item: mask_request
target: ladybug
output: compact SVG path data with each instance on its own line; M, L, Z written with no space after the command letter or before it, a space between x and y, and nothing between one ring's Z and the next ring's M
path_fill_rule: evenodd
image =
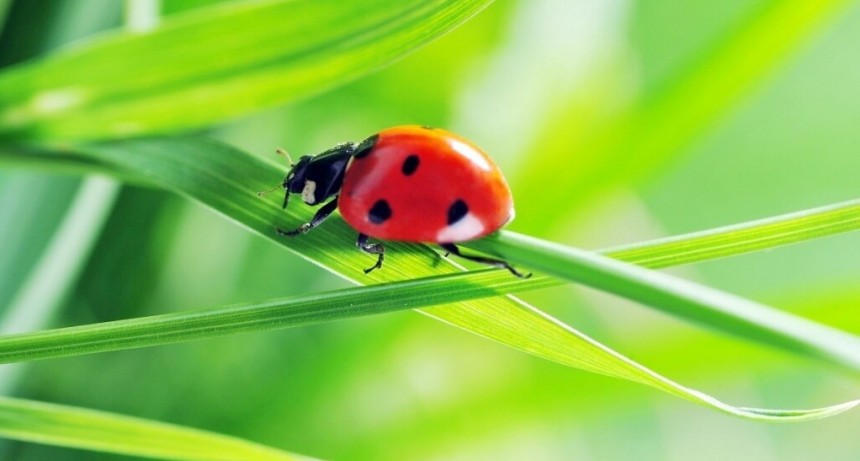
M435 243L448 252L469 260L506 269L520 278L531 276L520 273L504 260L461 253L456 243L480 238L492 233L514 218L514 212L511 192L500 170L486 154L467 140L447 131L421 126L401 126L383 130L359 143L342 143L315 156L302 156L285 177L281 186L286 190L283 207L287 207L291 194L300 194L305 204L313 206L322 205L310 221L293 230L276 229L280 235L292 237L303 234L320 225L335 209L339 210L344 220L359 233L355 244L361 251L377 256L376 264L363 272L368 273L383 266L384 252L383 244L369 242L369 238L397 241Z

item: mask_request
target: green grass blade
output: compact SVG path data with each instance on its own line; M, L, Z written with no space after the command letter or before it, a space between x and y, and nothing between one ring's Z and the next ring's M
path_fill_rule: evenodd
M771 308L749 300L657 272L647 270L593 253L514 233L506 233L475 242L472 246L557 277L590 286L634 300L684 319L691 320L742 337L842 365L854 371L860 370L860 338Z
M583 283L645 303L683 318L692 319L743 337L846 366L854 370L860 369L860 345L854 337L757 304L668 276L642 270L582 251L505 233L495 239L491 238L471 244L475 248L499 254L511 260L562 278ZM292 224L288 223L272 198L268 201L258 199L252 191L267 189L262 177L278 177L279 173L261 163L255 168L248 162L247 185L236 174L235 156L217 156L213 153L224 146L185 140L130 141L112 144L106 149L95 148L91 153L104 162L116 162L123 167L157 179L171 187L188 184L182 191L273 239L276 224L288 228L308 219L311 210L295 207L288 208L286 215L296 214ZM385 269L365 278L361 269L369 265L368 258L348 246L331 243L352 240L354 233L341 222L334 222L299 239L278 239L302 255L360 284L375 281L390 281L439 273L433 266L443 265L438 255L421 246L395 243L392 254L410 255L404 268L392 260ZM187 152L181 158L172 152ZM453 321L459 321L458 312ZM475 312L483 318L485 313Z
M545 358L592 371L645 383L686 398L741 416L761 419L792 420L820 417L848 408L841 406L801 413L771 413L740 409L723 404L663 378L539 312L508 298L499 298L482 302L472 301L455 307L444 307L425 310L437 317L466 329ZM244 206L232 207L231 215L254 215L253 206L260 203L262 209L273 213L270 219L276 222L281 213L276 204L278 198L266 203L255 196L254 191L269 185L260 177L280 174L276 169L253 159L229 167L230 160L242 153L207 140L169 139L117 143L102 147L96 157L106 161L114 161L153 179L167 179L169 185L179 191L220 205L218 209L227 209L226 202L243 202ZM217 334L217 329L252 328L253 322L222 321L210 322L205 315L218 315L218 311L187 313L190 317L139 319L128 324L106 324L5 338L2 344L8 353L6 360L63 355L62 349L80 347L80 351L111 350L111 339L123 347L162 343ZM430 303L451 301L456 298L433 298L433 293L450 295L471 284L472 292L463 294L464 299L559 283L550 279L537 277L528 281L519 281L504 273L457 274L453 285L437 286L420 295L410 290L399 294L391 287L382 287L384 296L371 292L371 299L385 299L396 304L402 301L398 308L418 307L414 300L426 300ZM768 233L777 235L792 227L792 221L811 219L818 223L807 237L820 235L821 223L829 221L831 229L846 230L856 224L855 215L844 211L857 210L854 202L756 223L768 231L755 233L743 226L733 226L725 230L708 232L710 237L738 234L734 252L748 251L750 247L741 243L754 234L759 241L786 243L785 239L764 239ZM324 240L352 238L352 232L336 219L305 238L285 241L291 245L310 244L309 251L316 251L334 260L333 267L351 264L354 268L353 277L368 262L349 247L341 257L337 255L342 245L325 245ZM374 276L396 276L390 272L399 269L405 277L451 270L447 266L429 267L439 258L409 245L402 245L396 259L390 258L387 268ZM329 299L308 309L320 321L338 318L325 309L342 309L355 303L348 296L340 308ZM272 236L272 225L267 218L257 223L241 220ZM139 328L148 321L156 328L137 336L130 334L130 328ZM308 219L311 210L292 208L286 213L304 215L292 218L297 220ZM446 283L444 276L435 280L414 280L405 284ZM318 234L332 233L317 242L305 242ZM293 324L309 321L306 316L292 316ZM53 352L44 347L46 341L57 340ZM650 248L658 254L665 254L658 243ZM265 325L264 317L257 317L257 325ZM692 238L702 246L701 234ZM243 316L254 309L245 305ZM694 258L702 258L703 253L694 251ZM245 187L245 180L258 187ZM183 156L176 158L175 152L183 152ZM366 288L357 291L364 297ZM385 308L379 304L373 304L373 308ZM508 285L503 289L499 289L499 283Z
M29 442L158 459L205 461L271 460L276 461L305 461L311 459L232 437L184 427L104 412L32 401L0 397L0 437Z
M556 285L557 281L544 277L528 283L494 270L462 272L296 297L292 297L205 310L197 310L28 333L0 336L0 363L7 363L65 357L159 345L214 337L237 333L294 327L364 316L503 295L507 293Z
M761 250L860 229L860 200L852 200L844 202L746 223L609 249L599 252L613 258L652 268L668 267L708 260Z
M740 254L860 228L860 199L741 224L613 249L600 250L604 255L649 267L662 267ZM236 307L222 311L210 311L201 317L196 313L123 322L99 327L97 335L91 336L87 328L40 333L33 336L0 338L0 362L11 362L155 345L257 329L246 317L233 317ZM396 297L395 306L402 308L417 308L439 303L459 301L503 293L509 293L563 284L561 280L539 276L517 283L505 273L456 274L457 281L453 286L441 278L436 285L421 292ZM317 302L311 310L319 313L321 317L302 321L317 322L387 311L396 307L364 303L363 309L333 313L325 312L338 309L334 298L316 299L312 297L294 303ZM274 327L294 326L296 315L287 301L271 301L253 308L281 303L284 313L255 314L261 323L269 323ZM502 239L515 240L526 237L503 231ZM63 346L53 349L44 341L54 341ZM409 287L389 287L390 291L411 290ZM432 302L415 302L413 297L426 298ZM462 284L472 286L460 295ZM500 251L490 240L491 250ZM446 292L447 297L437 295ZM221 320L213 319L222 315Z
M133 172L189 197L200 201L249 228L274 239L275 226L291 227L310 218L312 210L302 207L292 207L285 211L280 210L278 197L259 199L255 194L281 179L282 170L226 146L207 140L187 138L123 141L84 148L81 154L115 166L129 174ZM729 406L663 378L515 298L499 297L492 299L480 299L427 309L422 312L475 333L538 356L574 367L648 384L682 397L731 413L750 418L784 420L818 417L848 407L838 406L819 413L762 414ZM388 242L389 257L385 269L365 276L361 270L371 264L370 258L355 251L352 246L340 243L352 240L355 233L340 220L334 219L311 233L296 239L276 239L306 258L356 283L368 284L440 274L454 270L444 259L424 246Z
M24 334L0 337L0 362L53 358L202 339L233 333L291 327L445 303L470 300L524 290L556 285L557 281L544 277L529 281L518 280L501 271L485 270L474 272L443 275L306 296L216 309L177 313ZM516 321L500 309L496 321L508 323L511 329L507 337L492 334L494 325L458 325L470 331L489 329L489 336L509 346L522 349L533 354L587 370L649 385L684 399L744 418L780 422L795 422L828 417L853 408L860 400L811 410L777 410L734 407L697 391L682 386L660 375L547 316L542 317L543 323L529 324L529 320ZM541 336L543 349L535 347L534 339L521 329L526 326L547 333ZM555 335L546 325L563 327L564 336ZM576 350L577 355L565 355L553 345ZM495 304L503 308L503 300ZM444 307L435 310L444 314Z
M202 127L262 108L280 105L348 82L388 64L458 26L489 4L492 0L376 0L346 3L335 0L271 0L252 2L231 2L168 17L156 29L145 33L117 31L34 62L26 63L0 73L0 137L21 136L30 138L71 139L109 138Z
M4 363L60 357L165 344L217 336L243 331L288 327L381 313L397 309L417 308L560 285L564 281L539 275L527 280L516 280L503 271L477 271L412 280L392 286L379 287L257 303L241 306L128 320L104 324L0 337L0 362ZM659 267L743 253L807 239L860 228L860 200L842 203L733 226L637 244L632 252L629 248L601 250L605 255L650 267ZM526 237L503 231L502 241L515 241ZM720 253L704 250L715 240ZM496 252L501 245L490 242L490 249ZM570 267L566 262L559 267Z

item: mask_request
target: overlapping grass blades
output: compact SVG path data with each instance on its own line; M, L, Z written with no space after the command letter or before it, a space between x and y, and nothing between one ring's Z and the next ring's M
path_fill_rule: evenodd
M409 1L377 0L356 3L270 0L217 6L169 19L161 28L146 34L115 33L70 48L59 54L0 73L0 138L28 141L91 140L201 128L247 112L292 101L357 78L408 53L467 19L490 1ZM336 219L310 235L282 243L309 260L357 283L410 281L269 303L66 329L0 339L6 361L23 360L150 345L277 326L291 326L405 308L444 304L422 312L457 326L527 352L571 366L647 384L680 397L745 418L775 421L798 421L828 416L853 407L857 401L810 411L749 409L731 406L666 379L520 301L499 294L563 283L541 275L523 282L498 271L451 275L456 269L423 245L390 244L386 269L366 278L360 270L370 263L348 243L354 233ZM686 80L620 122L621 141L594 142L611 158L634 147L648 153L641 159L655 164L672 155L682 144L726 113L730 106L772 70L845 2L831 1L812 7L802 2L774 3L753 40L743 36L732 40ZM1 158L14 161L41 159L48 168L63 164L84 172L105 171L127 180L151 183L204 203L235 221L272 239L275 225L289 226L308 219L310 210L294 208L283 214L273 201L260 201L254 193L278 181L282 172L239 151L200 138L158 138L74 148L76 153L56 158L56 146L38 156L16 152ZM473 246L570 280L590 281L607 289L728 331L856 369L856 338L688 284L664 283L669 279L573 250L503 233L499 239L476 242ZM858 204L853 202L799 216L608 252L615 257L656 268L755 250L858 228ZM59 417L65 409L8 401L5 414ZM724 65L750 50L763 52L766 59L748 61L739 81L723 78ZM100 434L87 446L85 433L52 439L66 445L105 449L105 441L135 432L133 427L123 434ZM642 165L631 163L624 172L597 167L597 173L559 194L576 194L615 173L628 174ZM53 429L31 420L30 440L47 442ZM705 311L690 310L690 295L705 302ZM199 439L188 447L193 450L220 445ZM767 27L787 18L801 27ZM703 90L725 96L715 99L699 98ZM79 423L87 416L77 412L71 418ZM670 288L682 297L666 297ZM235 47L223 49L224 38ZM19 419L4 427L10 432ZM740 310L713 309L716 305Z
M367 284L417 278L455 271L441 256L425 246L390 242L385 269L365 276L361 270L368 265L367 256L356 251L349 243L355 235L340 219L333 219L313 232L296 239L279 239L274 231L276 226L291 227L310 218L312 210L300 206L281 211L278 198L260 199L255 192L278 180L284 171L240 151L209 140L193 138L159 138L114 142L81 149L77 154L114 167L125 174L139 174L147 180L201 202L262 235L273 238L308 259L356 283ZM687 317L691 314L671 303L698 297L707 322L719 316L715 326L730 332L857 369L858 344L855 337L756 305L750 316L750 302L684 283L678 299L677 281L654 273L644 274L593 254L583 253L577 267L563 257L574 249L549 248L562 259L548 257L548 252L537 252L506 234L499 239L489 239L472 245L505 255L567 279L588 283L610 292L620 294ZM818 418L851 408L856 401L810 412L784 412L743 409L727 405L697 391L685 388L626 358L515 298L495 297L433 307L422 312L472 332L541 357L586 370L648 384L678 396L742 417L782 421ZM420 280L402 286L374 287L373 299L387 298L376 305L382 310L388 301L403 308L454 301L440 290L439 298L412 299L412 304L404 298L419 298L408 287L433 282ZM857 204L853 202L820 210L808 236L819 236L822 221L831 220L830 230L847 230L857 226ZM318 308L330 307L335 312L351 305L351 295L364 296L363 289L347 295L342 305L325 299ZM775 236L792 227L792 219L761 224ZM540 276L531 282L510 279L496 278L496 283L508 284L512 292L518 284L551 284ZM490 286L489 278L475 290L476 297L501 293ZM736 250L742 252L750 229L729 229L738 235ZM327 312L305 307L304 314L325 321ZM399 299L394 289L407 286ZM718 238L721 232L710 232L708 238ZM702 244L702 234L690 240ZM784 242L777 237L771 242Z
M0 74L0 138L91 139L201 128L260 108L277 106L353 80L402 57L467 20L492 0L375 0L355 2L304 0L268 0L252 2L230 2L166 18L159 28L143 33L119 31L70 47L57 54L11 68Z

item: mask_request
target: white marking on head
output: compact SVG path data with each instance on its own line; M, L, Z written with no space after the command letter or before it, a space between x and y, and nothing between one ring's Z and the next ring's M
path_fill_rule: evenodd
M486 158L478 151L473 147L465 143L452 138L451 143L456 151L467 157L473 165L485 171L491 171L492 167Z
M315 195L316 183L310 180L306 180L304 187L301 194L303 201L307 204L312 205L316 203Z
M484 224L475 216L468 212L463 218L451 225L447 226L437 233L436 241L442 243L452 243L469 240L474 238L481 234L485 228Z

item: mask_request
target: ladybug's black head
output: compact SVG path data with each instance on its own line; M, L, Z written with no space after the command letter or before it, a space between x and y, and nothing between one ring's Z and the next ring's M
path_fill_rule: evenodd
M306 155L301 157L298 163L294 164L289 172L284 179L283 186L286 191L286 195L284 205L286 208L288 196L293 193L300 193L304 187L305 179L307 175L308 167L312 160L311 156Z
M355 143L344 143L313 157L304 155L293 167L283 181L283 186L286 191L283 208L286 208L290 194L301 194L304 202L309 205L316 205L337 194L343 181L343 176L350 158L355 150Z
M312 157L307 155L301 157L298 163L294 165L284 179L283 184L282 184L285 190L285 196L283 204L283 208L286 208L288 204L290 194L295 193L301 193L304 188L309 164L311 163Z

